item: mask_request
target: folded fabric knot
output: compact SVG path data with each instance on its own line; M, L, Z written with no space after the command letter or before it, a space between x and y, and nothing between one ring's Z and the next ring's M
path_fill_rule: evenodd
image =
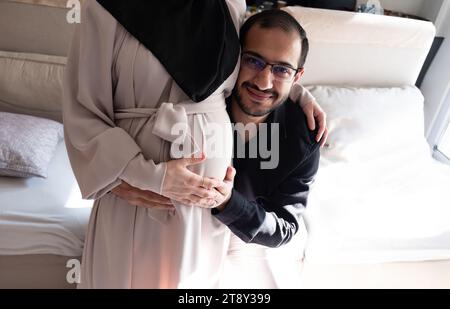
M172 103L162 103L158 110L156 114L154 127L152 133L157 136L165 140L173 143L177 141L184 140L186 136L188 130L187 115L186 111L184 107L179 105L175 105Z
M205 142L204 129L202 123L202 115L215 112L222 111L226 112L226 106L223 94L209 96L211 97L199 103L194 103L190 101L181 102L176 104L165 102L161 104L159 108L137 108L117 109L113 112L115 120L138 118L154 118L154 123L152 133L162 139L171 143L170 154L172 159L189 157L201 150ZM195 126L191 128L188 122L188 114L193 116L198 119L192 121L198 125L197 133Z
M152 132L155 135L163 139L172 143L170 152L172 158L177 158L190 156L200 150L197 144L189 132L188 119L187 113L185 107L179 104L175 105L172 103L162 103L157 112L155 118L155 123Z

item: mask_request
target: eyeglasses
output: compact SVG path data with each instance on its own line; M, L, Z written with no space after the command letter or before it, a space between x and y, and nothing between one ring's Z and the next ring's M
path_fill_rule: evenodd
M259 57L253 55L248 53L242 53L242 58L241 65L245 67L258 73L264 70L267 66L271 66L271 71L273 76L275 80L283 82L287 82L292 81L294 77L301 68L296 69L290 66L282 64L277 64L269 63Z

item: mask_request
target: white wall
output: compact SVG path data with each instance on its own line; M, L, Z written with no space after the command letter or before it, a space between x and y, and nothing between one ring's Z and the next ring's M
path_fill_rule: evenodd
M423 17L431 21L435 21L437 17L443 2L443 0L429 0L427 1L423 1L422 7L420 11L419 16Z
M436 24L437 30L437 36L442 36L442 29L447 28L441 24L450 23L450 18L446 18L443 13L447 12L447 8L450 7L450 0L379 0L381 4L384 9L392 10L414 15L424 18L431 21ZM367 0L357 0L357 6L363 3L367 3Z
M427 73L421 86L421 90L425 97L425 120L426 134L430 143L432 144L436 143L442 129L450 111L450 100L446 98L450 98L450 4L443 13L444 21L441 26L441 32L447 36L440 48Z
M438 15L437 15L435 24L437 28L437 36L441 36L443 37L450 38L450 0L444 0Z
M422 9L425 2L429 2L436 1L436 0L379 0L383 8L385 9L402 12L405 13L420 16L421 12L422 14ZM368 0L358 0L357 5L368 2L366 1Z

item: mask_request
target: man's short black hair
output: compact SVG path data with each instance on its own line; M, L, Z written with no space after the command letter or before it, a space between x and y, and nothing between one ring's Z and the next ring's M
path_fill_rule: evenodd
M301 40L301 54L299 60L299 68L302 68L304 66L309 49L309 44L306 33L302 26L297 22L297 20L288 13L282 10L274 9L270 10L266 10L251 16L247 19L243 25L240 30L240 41L241 47L243 47L246 39L247 34L254 25L258 25L262 28L280 28L284 31L288 33L297 32Z

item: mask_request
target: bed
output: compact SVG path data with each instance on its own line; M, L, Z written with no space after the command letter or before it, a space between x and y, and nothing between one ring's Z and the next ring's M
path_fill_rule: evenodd
M425 139L424 118L424 99L420 91L414 86L436 31L431 23L391 17L301 8L286 9L302 23L310 38L311 47L303 81L327 113L330 135L326 147L322 149L320 166L305 215L308 237L303 262L302 287L307 288L450 288L450 193L447 188L450 183L450 167L432 159L430 148Z
M398 18L305 8L287 8L304 26L310 38L311 48L303 83L308 86L329 115L330 135L328 147L323 150L320 169L305 216L309 236L304 254L302 284L304 288L425 287L450 287L450 196L444 189L450 178L449 167L433 161L423 135L423 97L414 85L434 36L434 26L429 23ZM0 178L0 288L75 288L66 279L69 269L66 263L81 256L91 201L82 201L70 167L64 146L61 142L51 165L48 179L22 179ZM73 28L66 21L65 1L22 1L0 1L0 52L19 54L19 66L24 69L29 65L37 76L46 71L46 83L27 83L15 94L5 85L7 79L0 76L0 110L29 114L61 121L60 87L63 65ZM380 124L384 123L389 134L396 133L396 143L383 143L385 135L375 134L376 122L369 116L376 112ZM382 109L372 110L378 96L384 96ZM397 132L391 128L400 123L405 130ZM355 117L348 119L344 111L351 111ZM420 183L413 182L421 172ZM426 188L422 196L417 188ZM406 195L410 204L402 204ZM15 22L21 19L20 28ZM365 102L361 109L358 102Z
M85 231L89 216L92 201L83 201L70 166L64 142L60 141L49 167L47 178L16 178L0 177L0 288L75 288L65 279L73 264L72 259L80 260L83 246ZM20 113L61 121L61 82L65 61L65 57L74 26L66 22L66 1L21 1L29 3L20 3L13 1L0 1L0 111Z
M17 178L0 177L0 288L59 288L72 287L66 279L66 275L73 265L72 259L80 260L83 247L85 231L89 217L92 201L82 200L80 191L71 170L64 143L62 141L58 146L56 153L51 162L46 179L35 177L23 179Z

